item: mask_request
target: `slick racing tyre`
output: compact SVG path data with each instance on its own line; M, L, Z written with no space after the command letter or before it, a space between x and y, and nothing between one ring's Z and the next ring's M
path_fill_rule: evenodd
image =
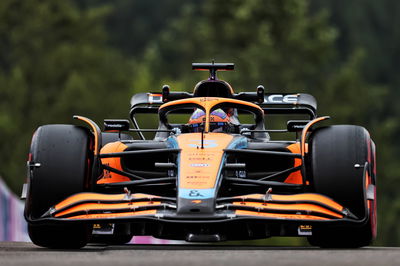
M30 170L30 175L29 186L25 210L27 218L35 220L39 218L53 206L70 195L86 191L90 191L90 171L92 156L89 148L90 142L89 132L84 128L71 125L46 125L38 128L33 137L30 152L30 164L38 165ZM39 224L28 222L28 233L33 243L40 246L51 248L79 248L86 245L90 234L91 226L77 223L60 225L50 224Z
M364 223L355 227L345 226L335 227L315 226L313 229L313 235L308 238L309 243L312 245L329 248L355 248L369 245L376 236L376 204L375 181L375 146L371 139L367 130L362 127L350 125L339 125L320 128L314 131L310 138L310 145L309 150L312 184L316 193L325 195L332 198L346 208L360 220L364 219ZM367 200L367 189L370 195Z

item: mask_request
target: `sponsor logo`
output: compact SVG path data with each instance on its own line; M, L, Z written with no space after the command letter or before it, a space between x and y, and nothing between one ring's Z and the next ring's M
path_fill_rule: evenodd
M205 98L201 98L200 101L201 102L208 102L213 101L217 101L220 99L216 98L204 97Z
M148 101L150 104L157 103L163 103L162 100L162 94L148 94Z
M126 125L120 124L107 124L107 127L112 128L122 128Z
M207 182L197 181L190 181L188 182L187 183L187 184L193 187L203 186L203 185L207 184Z
M298 235L301 236L311 236L312 234L312 226L310 225L300 225L298 228Z
M190 191L188 196L191 197L205 197L197 190L192 190Z
M203 140L203 146L206 148L213 148L218 146L216 140ZM188 144L188 146L193 148L197 148L201 146L201 140L199 139L195 139L197 140L190 140L191 143Z
M213 159L209 157L196 157L194 158L188 158L189 161L210 161Z
M292 127L295 129L302 129L306 126L304 125L293 125Z
M209 167L209 164L205 163L194 163L189 165L192 167Z
M202 200L202 199L211 198L215 196L215 189L188 189L180 188L179 191L178 197L183 198L185 198L193 200L197 199Z
M210 177L208 176L194 175L189 175L184 178L193 179L207 179Z
M270 103L287 103L292 104L297 103L298 99L298 96L296 95L286 95L278 94L275 94L271 95L267 96L269 97L265 97L265 102Z
M191 152L187 154L189 155L187 156L203 156L201 157L208 156L215 156L215 154L211 152Z

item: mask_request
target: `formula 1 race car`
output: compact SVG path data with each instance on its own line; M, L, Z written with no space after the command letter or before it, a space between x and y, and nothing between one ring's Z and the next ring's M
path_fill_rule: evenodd
M376 236L376 178L375 145L366 129L352 125L316 126L330 117L316 117L317 104L314 97L307 94L265 93L263 86L258 86L256 92L235 93L230 84L217 78L217 71L234 69L233 63L193 63L193 69L210 71L209 78L198 83L192 93L171 91L166 84L160 93L138 93L131 98L130 120L108 119L104 121L104 130L88 118L75 116L85 126L67 125L45 125L38 128L33 136L28 161L28 183L24 186L26 193L25 215L31 240L37 245L52 248L80 248L91 242L114 244L128 243L133 236L149 235L157 238L201 242L260 239L276 236L305 236L311 245L322 247L359 247L369 245ZM159 124L157 129L140 129L138 115L157 115ZM268 121L274 117L284 117L284 127L272 129ZM153 133L151 140L145 137ZM287 117L297 118L288 121Z

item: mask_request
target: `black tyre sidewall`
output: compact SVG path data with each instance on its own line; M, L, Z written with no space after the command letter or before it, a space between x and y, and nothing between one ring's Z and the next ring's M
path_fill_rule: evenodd
M78 249L85 246L88 242L90 238L92 227L90 224L80 224L58 225L42 225L28 224L28 232L29 236L33 243L39 246L57 249L63 248L74 249Z
M375 224L371 221L371 217L366 217L366 198L364 169L364 165L367 161L373 168L375 164L374 145L366 129L362 127L350 125L338 125L320 128L314 131L310 138L310 160L312 183L315 192L330 197L348 209L360 219L366 219L364 224L360 226L349 227L345 226L327 227L323 225L313 227L313 236L307 238L311 245L329 248L355 248L368 245L372 242L374 235L373 233ZM357 163L361 167L354 167ZM377 211L372 208L371 212Z
M312 182L315 192L330 197L347 208L358 217L363 218L365 215L366 202L365 195L364 165L368 160L368 146L370 141L368 132L362 127L350 125L338 125L327 127L319 128L312 134L310 144L310 153ZM360 165L360 168L355 167L356 163Z
M38 163L40 166L32 170L30 175L29 186L25 209L25 214L28 219L37 219L47 211L54 205L71 195L82 192L91 190L90 174L92 158L90 147L91 140L89 131L85 128L69 125L46 125L38 128L33 137L30 152L30 157L31 163ZM91 224L73 223L65 224L61 225L57 224L36 224L28 221L28 233L33 243L40 246L51 248L79 248L85 246L90 236L91 230Z
M48 125L38 128L33 138L31 148L31 160L36 163L40 163L40 167L33 169L29 187L27 202L28 213L34 218L38 218L52 206L58 202L73 194L85 191L89 189L89 165L88 161L89 157L89 137L87 129L71 125Z

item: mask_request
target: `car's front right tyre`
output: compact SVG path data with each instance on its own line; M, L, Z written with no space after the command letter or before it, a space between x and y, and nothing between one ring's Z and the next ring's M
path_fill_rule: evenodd
M89 239L91 231L91 226L83 223L74 223L56 224L49 222L42 224L35 223L34 220L39 219L51 207L69 196L80 192L89 191L91 186L90 175L92 160L92 156L90 150L90 133L87 129L71 125L46 125L38 128L33 137L30 150L30 164L35 166L30 169L30 176L28 182L28 191L25 209L25 214L28 221L28 233L33 243L40 246L51 248L79 248L85 246Z

